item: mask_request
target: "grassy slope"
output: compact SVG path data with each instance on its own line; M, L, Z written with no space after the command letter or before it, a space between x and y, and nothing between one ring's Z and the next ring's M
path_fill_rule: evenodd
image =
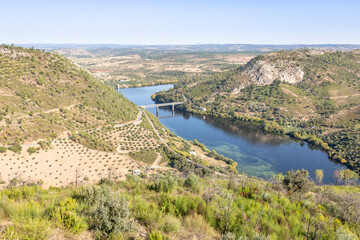
M96 79L83 69L74 64L67 59L56 54L44 52L37 50L5 46L0 46L0 137L0 144L10 144L17 138L27 140L35 140L57 135L66 130L81 130L113 123L120 123L135 119L137 112L136 106Z
M0 235L7 239L25 239L24 237L40 239L56 238L87 239L101 235L106 239L118 230L127 239L144 239L154 232L172 239L220 239L221 234L234 235L231 239L247 236L251 239L284 239L358 239L359 230L357 206L350 206L359 196L359 188L354 186L331 188L325 186L313 188L311 194L300 194L288 193L278 184L272 184L254 179L240 176L229 185L229 178L200 179L193 174L184 179L170 174L144 179L130 175L127 181L109 185L110 181L105 181L99 186L94 185L77 188L71 187L61 189L53 188L45 190L37 186L12 188L1 191L2 203L0 207L1 214ZM129 227L132 220L136 220L135 226ZM116 235L112 239L123 239ZM121 196L128 200L123 202ZM52 214L60 209L57 215ZM113 220L117 219L117 225Z
M189 111L226 117L236 117L253 121L270 121L277 122L280 126L268 124L268 130L284 131L305 140L314 135L329 145L329 153L333 158L348 164L353 169L360 170L360 147L359 142L360 130L360 56L359 51L347 52L328 52L318 55L312 55L306 50L299 50L295 51L283 51L271 54L259 56L254 59L245 66L229 72L216 74L209 78L188 80L176 85L174 90L156 95L157 101L175 101L184 100L183 96L191 100L191 103L185 104L185 109ZM296 84L291 84L276 82L270 85L260 86L249 84L248 79L240 74L249 70L254 62L259 60L270 62L282 61L294 63L302 68L305 74L304 80ZM231 92L242 84L247 86L235 95ZM311 138L319 145L327 146L317 139ZM205 112L200 111L198 107L205 107L209 110Z

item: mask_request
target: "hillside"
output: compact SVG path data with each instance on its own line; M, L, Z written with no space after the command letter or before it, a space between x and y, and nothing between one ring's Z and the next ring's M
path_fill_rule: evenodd
M257 121L262 123L264 130L288 134L297 138L311 142L324 148L332 158L342 162L351 168L360 171L360 146L359 142L360 128L360 51L347 52L303 49L305 50L283 51L257 56L245 65L233 70L222 73L216 73L207 78L191 78L176 84L173 90L160 93L154 96L158 102L188 100L183 109L187 111L224 117L237 118L249 121Z
M116 183L108 179L103 179L96 184L79 187L53 188L46 190L38 186L10 187L0 192L2 202L0 206L0 236L4 239L146 239L154 240L169 239L192 239L196 240L209 239L235 240L239 239L260 240L320 239L333 240L357 240L360 233L359 222L360 212L358 208L360 191L358 186L315 186L308 180L306 171L298 171L284 175L277 175L271 183L240 175L228 177L216 176L201 178L192 173L182 176L170 172L145 178L128 175L127 180Z
M338 180L347 186L322 186L322 177L319 173L316 178L317 186L309 177L309 173L304 170L275 175L269 182L237 173L235 162L210 150L196 140L186 141L169 131L152 115L136 106L67 59L52 53L46 53L36 50L2 46L0 50L2 119L1 124L1 143L7 147L0 146L0 236L5 239L197 239L359 239L359 187L354 185L357 179L349 170L340 170ZM239 69L234 73L219 74L219 78L233 74L241 81L248 76L240 74ZM233 96L232 88L222 92ZM276 81L267 86L283 86ZM195 90L202 82L194 82ZM191 109L192 105L187 104L186 108ZM61 135L65 130L71 133ZM47 140L34 143L40 139Z
M138 111L135 105L102 83L91 75L87 71L76 65L69 60L54 53L46 53L39 50L1 45L0 51L0 144L6 145L14 143L16 139L27 142L33 140L54 138L65 131L78 131L106 125L125 122L136 118Z

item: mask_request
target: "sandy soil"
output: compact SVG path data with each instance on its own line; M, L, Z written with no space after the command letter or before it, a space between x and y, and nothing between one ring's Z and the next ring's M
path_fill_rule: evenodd
M139 168L139 164L132 160L129 156L117 153L110 153L93 150L73 142L65 138L53 142L50 149L46 150L41 150L37 153L31 154L27 153L27 147L23 149L21 154L14 153L10 151L4 153L0 153L0 160L1 176L6 185L11 179L16 178L26 183L35 182L42 180L44 183L44 187L55 186L65 186L76 182L76 171L78 174L78 183L81 184L91 182L96 182L102 178L106 177L110 174L115 179L120 180L125 179L125 175L131 170Z

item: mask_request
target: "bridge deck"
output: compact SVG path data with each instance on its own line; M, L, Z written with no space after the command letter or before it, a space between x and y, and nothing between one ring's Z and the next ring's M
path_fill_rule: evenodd
M159 104L143 105L139 107L145 108L158 107L167 106L180 105L184 103L185 102L173 102L169 103L163 103Z

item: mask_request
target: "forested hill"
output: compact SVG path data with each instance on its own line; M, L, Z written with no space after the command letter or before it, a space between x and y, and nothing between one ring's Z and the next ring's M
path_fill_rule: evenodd
M360 50L349 52L302 49L304 50L283 51L257 56L246 65L224 73L215 73L210 77L189 79L177 84L173 90L160 93L155 97L158 102L171 101L188 100L184 107L187 111L226 117L233 117L248 120L262 122L265 130L285 133L321 146L327 151L331 157L347 164L350 168L360 170L360 130Z
M86 71L69 60L54 53L46 53L39 50L1 45L0 51L0 144L10 144L18 140L23 141L52 138L66 130L72 131L90 128L112 123L119 123L135 119L138 111L135 105L96 79Z

